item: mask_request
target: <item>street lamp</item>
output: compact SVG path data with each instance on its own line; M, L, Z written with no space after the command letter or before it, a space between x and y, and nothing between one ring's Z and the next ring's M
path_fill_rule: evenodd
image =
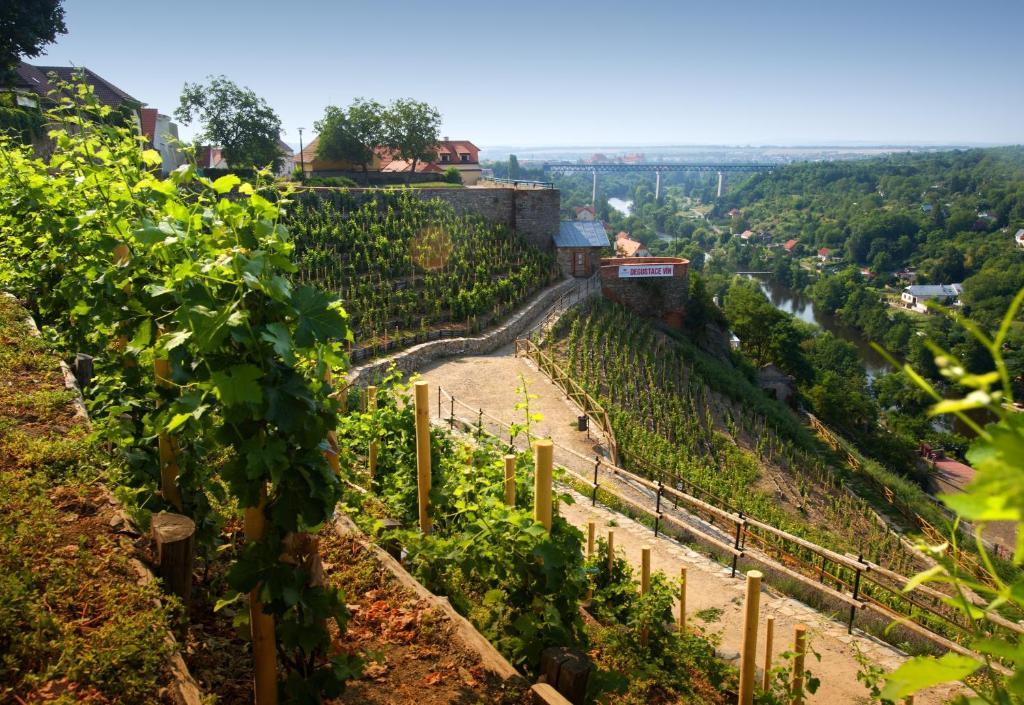
M298 130L300 141L300 154L301 176L301 180L304 181L305 177L304 160L303 147L303 143L302 136L304 128L299 126Z

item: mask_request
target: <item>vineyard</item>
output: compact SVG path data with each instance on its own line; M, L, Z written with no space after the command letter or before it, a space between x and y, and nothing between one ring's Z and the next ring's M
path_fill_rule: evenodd
M516 667L535 672L545 647L568 646L588 650L596 666L594 695L606 703L667 702L724 703L736 683L736 672L715 658L713 646L698 627L681 634L673 625L672 605L680 584L659 572L649 576L647 592L638 591L633 569L600 537L592 543L558 514L558 505L572 502L570 495L557 495L550 531L534 521L536 466L529 452L508 454L508 447L480 433L471 438L434 429L431 438L430 532L414 529L418 517L414 443L415 417L407 386L390 377L380 389L372 387L373 401L356 394L348 402L363 409L346 415L338 428L343 467L347 467L345 509L369 532L379 532L381 544L403 552L406 566L432 591L445 595ZM784 693L788 677L782 676L778 692L772 688L759 694L757 702L773 702ZM588 620L581 619L580 604L588 604Z
M439 200L424 201L401 191L383 191L366 198L343 192L300 195L288 211L287 224L295 239L300 279L344 300L357 346L366 346L435 329L459 332L476 331L510 311L556 276L552 257L530 245L503 226L490 225L477 216L457 216L451 206Z

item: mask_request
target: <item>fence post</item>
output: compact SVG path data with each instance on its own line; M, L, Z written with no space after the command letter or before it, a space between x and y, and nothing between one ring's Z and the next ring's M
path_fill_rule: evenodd
M588 524L587 553L588 558L592 556L595 548L596 524L594 521L589 521Z
M760 571L752 570L747 573L745 604L745 611L743 625L743 638L740 658L739 705L752 705L753 701L756 660L756 647L759 611L760 590L762 575Z
M773 636L775 617L769 616L766 621L766 642L762 683L762 690L768 691L770 684L770 673L772 658Z
M608 547L608 559L607 559L609 575L612 573L614 565L614 531L609 530L607 543Z
M806 647L806 626L802 624L796 624L794 632L794 650L791 687L790 693L791 697L791 705L802 705L804 701L803 689L804 683L804 666Z
M663 491L663 484L659 479L658 485L658 489L656 497L656 506L654 528L654 534L657 538L659 531L659 527L661 516L661 509L660 509Z
M454 409L455 399L452 395L450 405L450 417L449 422L450 430L453 430L454 426Z
M273 616L264 612L259 599L260 589L258 585L249 594L250 623L252 640L254 671L254 702L258 705L277 705L277 672L275 626ZM264 513L267 499L265 487L261 487L258 506L245 508L244 529L247 541L252 542L257 541L264 536L266 519Z
M481 407L478 414L478 426L477 433L482 436L483 432L482 431L482 420L483 412Z
M553 443L551 439L539 439L534 443L535 461L534 519L542 524L550 532L552 524L552 482L553 460Z
M176 441L170 434L160 431L158 438L158 452L161 481L161 493L164 499L175 507L179 512L183 512L183 503L180 491L176 483L180 471L177 460L178 450ZM170 360L163 358L156 358L153 363L155 381L157 386L164 389L172 388Z
M742 531L745 524L742 513L740 512L739 517L741 521L736 524L736 531L734 547L738 552L740 546ZM737 568L738 554L734 553L732 561L731 572L732 570L731 576L735 577Z
M374 439L370 442L368 450L368 470L371 486L375 475L379 450L379 443L374 434ZM377 408L377 387L372 385L367 387L367 412L373 414ZM376 431L376 423L374 422L372 426Z
M600 464L600 456L595 453L594 476L592 491L592 506L596 506L596 501L598 489L598 476Z
M429 422L429 392L428 383L424 381L419 381L414 384L415 392L415 406L417 465L418 503L419 527L424 534L430 534L431 522L429 514L429 495L431 484L431 456Z
M504 456L504 478L505 504L510 507L514 507L516 502L516 484L515 473L516 455L509 454Z
M854 600L857 600L859 595L859 590L862 572L860 566L856 569L852 594ZM856 605L851 605L850 608L848 624L848 634L852 634L852 630L856 611ZM863 554L858 555L858 561L863 562Z
M687 568L684 566L680 568L680 589L679 598L678 629L680 634L685 633L686 609L686 594Z
M442 417L442 390L440 385L438 385L437 394L437 410L438 408L437 414L439 419L443 418Z
M640 592L642 597L650 591L650 558L651 550L650 546L644 546L642 549L641 574ZM646 624L642 629L641 636L641 645L645 647L648 645L649 635L649 628Z

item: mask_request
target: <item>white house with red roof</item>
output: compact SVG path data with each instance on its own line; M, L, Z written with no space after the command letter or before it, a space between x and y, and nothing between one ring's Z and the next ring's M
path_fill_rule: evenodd
M575 220L580 221L592 221L596 220L596 212L594 207L589 205L585 206L574 207L575 216Z

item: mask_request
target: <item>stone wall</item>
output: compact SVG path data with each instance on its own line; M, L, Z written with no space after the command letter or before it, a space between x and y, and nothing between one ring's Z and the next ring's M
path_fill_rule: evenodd
M671 327L681 329L683 324L688 296L688 260L668 257L601 258L600 274L603 295L610 300L617 302L644 316L658 318ZM623 264L633 265L654 264L673 264L673 277L619 278L619 266Z
M407 374L414 372L436 359L450 356L484 354L511 343L528 328L529 324L556 301L562 294L575 286L575 280L568 279L550 287L539 293L503 324L477 337L468 337L445 339L420 344L389 357L373 361L353 369L348 373L348 381L355 386L365 386L373 383L383 377L392 365L398 370Z
M549 252L553 251L553 239L559 230L560 214L560 192L556 189L470 188L425 188L409 190L410 194L425 200L437 198L451 205L458 215L477 215L490 222L508 227L539 249ZM375 189L348 189L354 195L365 194L369 197Z

